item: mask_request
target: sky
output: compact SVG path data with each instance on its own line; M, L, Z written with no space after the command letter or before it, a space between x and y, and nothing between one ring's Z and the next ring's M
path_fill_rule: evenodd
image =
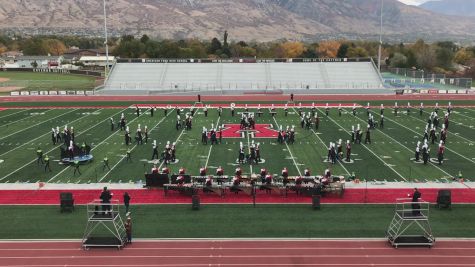
M399 1L409 5L419 5L425 2L431 1L429 0L399 0Z

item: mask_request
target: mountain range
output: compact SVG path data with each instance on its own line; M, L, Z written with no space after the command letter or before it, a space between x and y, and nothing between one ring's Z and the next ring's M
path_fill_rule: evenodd
M108 0L108 28L113 35L131 34L138 35L145 33L155 37L168 38L192 38L209 39L223 34L224 30L228 30L231 40L251 40L266 41L278 39L311 40L334 38L376 38L379 33L379 19L380 11L379 0ZM98 0L0 0L0 30L25 34L62 34L101 35L103 28L102 1ZM406 40L440 38L451 38L474 39L475 31L467 29L475 29L475 19L464 17L456 18L446 15L438 15L418 7L405 5L396 0L385 0L384 11L384 33L387 40L401 41Z
M439 1L430 1L420 5L421 8L432 11L436 13L458 16L468 16L475 17L475 0L443 0Z

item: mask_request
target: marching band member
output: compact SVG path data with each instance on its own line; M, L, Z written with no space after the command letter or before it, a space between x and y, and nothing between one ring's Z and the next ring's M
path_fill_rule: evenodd
M201 167L200 170L200 176L206 176L206 173L207 171L205 167Z
M217 169L216 174L218 176L223 176L224 174L224 170L220 165Z

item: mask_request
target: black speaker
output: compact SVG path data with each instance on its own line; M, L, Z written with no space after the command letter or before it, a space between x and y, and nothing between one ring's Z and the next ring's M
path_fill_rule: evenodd
M199 195L192 195L192 210L199 210L200 208L200 199Z
M74 209L74 201L73 194L70 192L61 192L60 195L60 212L67 211L73 211Z
M320 195L313 195L312 198L312 208L315 209L320 209L321 206L320 203L321 198Z
M451 208L451 191L449 190L440 190L438 191L437 202L437 207L440 208Z

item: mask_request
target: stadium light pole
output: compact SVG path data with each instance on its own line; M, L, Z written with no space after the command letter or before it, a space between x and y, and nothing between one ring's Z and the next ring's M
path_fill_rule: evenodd
M378 71L381 72L381 66L382 48L382 43L383 25L383 10L384 0L381 0L380 18L380 32L378 56Z
M109 63L109 59L108 42L108 38L107 25L107 21L106 4L106 0L103 0L103 4L104 20L104 27L105 41L104 41L106 52L106 59L105 74L106 79L108 75Z

